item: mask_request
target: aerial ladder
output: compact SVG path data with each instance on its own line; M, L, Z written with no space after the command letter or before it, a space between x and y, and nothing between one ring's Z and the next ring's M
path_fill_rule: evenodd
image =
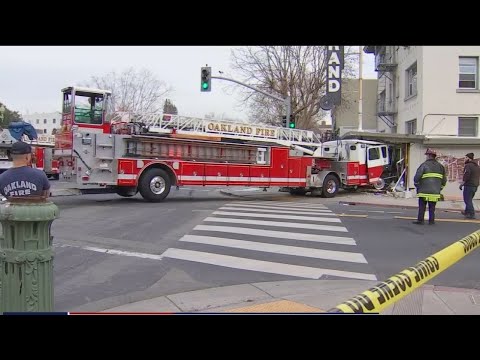
M274 143L294 149L315 157L322 157L322 142L319 135L309 130L295 129L243 122L233 122L222 120L206 119L161 113L135 114L118 112L111 119L112 128L118 128L117 133L134 134L142 133L146 135L161 135L173 137L211 140L220 139L229 139L237 141Z

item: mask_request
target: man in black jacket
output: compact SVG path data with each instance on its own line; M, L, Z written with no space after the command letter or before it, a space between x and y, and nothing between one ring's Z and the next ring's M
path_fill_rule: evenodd
M415 224L423 225L426 207L428 202L429 214L429 224L431 225L435 224L435 212L436 202L440 200L440 193L447 181L445 169L443 165L436 161L436 152L431 149L427 149L425 155L427 155L427 160L419 166L414 177L414 184L417 190L417 196L419 199L419 207L417 221L412 222Z
M465 211L462 211L462 213L466 218L475 219L475 210L473 204L473 199L476 192L479 184L480 172L480 168L474 160L474 153L469 153L465 155L465 164L463 177L463 181L459 188L461 191L463 188L463 197L465 204Z

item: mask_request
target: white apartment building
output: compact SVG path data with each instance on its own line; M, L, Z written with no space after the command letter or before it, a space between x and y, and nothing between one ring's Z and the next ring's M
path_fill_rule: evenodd
M23 120L31 124L36 130L39 135L42 134L51 135L54 128L55 129L59 129L61 126L61 112L53 112L51 113L34 113L30 114L22 115Z
M480 138L479 130L480 108L479 67L480 46L366 46L365 52L375 54L375 64L378 75L377 114L377 133L384 133L387 139L389 134L398 139L405 139L407 164L407 183L409 188L413 189L413 179L416 169L425 159L424 153L426 148L434 148L440 156L436 157L446 166L448 173L448 182L443 194L452 197L462 197L458 185L463 173L464 155L469 152L473 152L478 162L480 158ZM478 192L476 198L480 196Z

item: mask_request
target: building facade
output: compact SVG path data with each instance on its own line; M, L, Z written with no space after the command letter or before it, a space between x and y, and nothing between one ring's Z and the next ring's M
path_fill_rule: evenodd
M342 102L339 106L335 106L332 110L332 123L339 136L342 136L349 131L358 130L359 116L359 79L342 79ZM366 131L377 131L376 99L377 91L377 79L362 79L362 129Z
M54 128L58 130L61 126L61 112L53 112L51 113L34 113L30 114L22 115L23 120L31 124L36 130L39 135L42 134L51 135Z
M426 148L433 148L439 153L438 159L446 166L448 174L448 182L443 194L452 198L461 196L458 184L462 176L464 154L474 151L476 159L480 159L480 141L479 132L480 104L479 69L480 46L367 46L365 52L375 54L375 64L378 77L377 102L377 131L381 133L409 135L423 139L409 144L407 172L409 188L413 188L413 177L417 168L425 159L424 153ZM476 197L480 198L480 192Z

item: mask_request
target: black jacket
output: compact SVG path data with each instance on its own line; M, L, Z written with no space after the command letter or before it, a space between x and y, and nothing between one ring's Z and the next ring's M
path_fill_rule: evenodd
M464 186L473 186L478 187L479 185L480 172L480 168L476 162L474 161L470 161L465 164L463 178Z
M414 177L414 184L417 189L417 196L422 197L429 201L438 201L440 198L440 193L447 181L445 167L434 159L429 159L420 165Z

